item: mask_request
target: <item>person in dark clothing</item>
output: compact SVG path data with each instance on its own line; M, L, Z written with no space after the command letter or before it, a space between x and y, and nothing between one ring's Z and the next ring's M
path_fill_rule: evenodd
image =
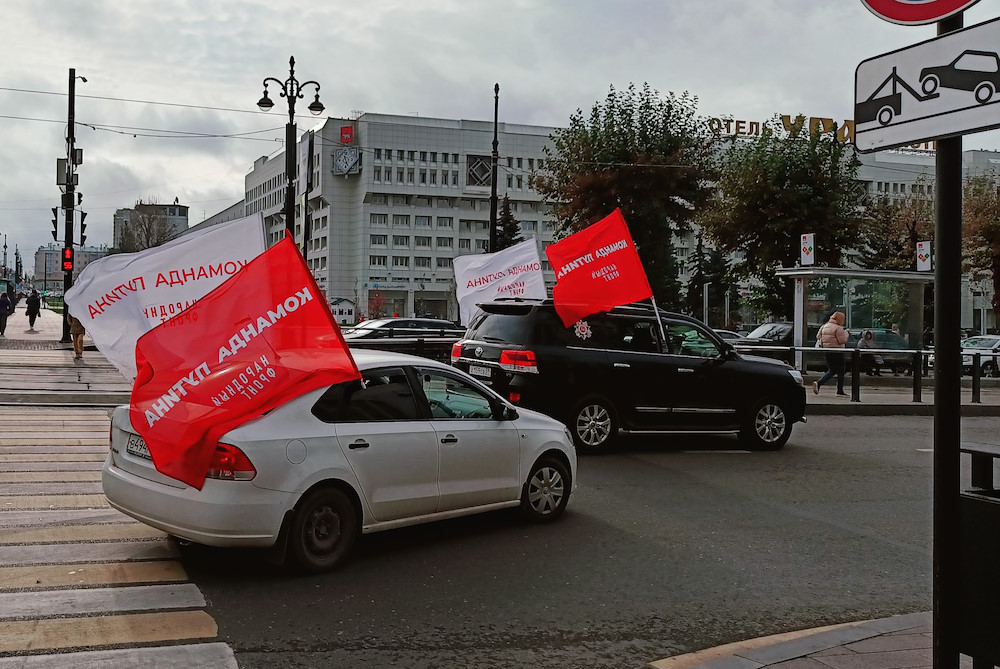
M26 299L26 312L29 322L29 329L33 331L36 318L40 315L40 307L41 301L36 290L32 290L31 294Z
M0 337L5 336L5 332L8 316L13 313L14 307L6 292L0 292Z

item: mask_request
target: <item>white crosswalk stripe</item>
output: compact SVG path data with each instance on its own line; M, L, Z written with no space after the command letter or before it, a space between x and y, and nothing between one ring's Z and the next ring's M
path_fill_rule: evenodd
M237 668L232 650L226 644L213 641L218 635L217 625L203 609L207 603L196 585L188 582L175 545L161 532L137 522L110 508L101 492L99 470L107 452L108 410L104 408L0 406L0 669L51 669L102 667Z

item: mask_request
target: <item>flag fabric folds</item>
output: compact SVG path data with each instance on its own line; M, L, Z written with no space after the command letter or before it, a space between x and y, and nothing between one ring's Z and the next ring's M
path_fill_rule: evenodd
M494 253L460 256L453 260L456 284L456 295L460 309L461 323L467 326L477 308L476 303L504 297L546 298L547 294L536 242L533 238Z
M88 264L64 297L69 311L83 323L98 349L127 378L134 380L136 376L135 345L140 336L179 313L234 274L266 248L261 214L254 215L216 225L180 237L165 244L135 253L109 255Z
M286 237L191 307L140 337L136 347L137 376L132 390L130 412L132 424L146 442L157 471L201 489L219 438L226 432L295 397L324 386L360 378L359 371L324 298L293 241Z
M545 252L556 275L556 284L553 290L554 307L567 328L584 317L622 305L652 297L652 291L625 221L619 209L600 221L547 247Z

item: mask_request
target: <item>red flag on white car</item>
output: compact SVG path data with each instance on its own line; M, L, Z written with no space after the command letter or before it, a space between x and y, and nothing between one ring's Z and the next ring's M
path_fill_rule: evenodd
M584 317L622 305L652 297L652 291L627 226L618 208L600 221L546 248L546 255L556 275L556 284L553 290L554 307L567 328Z
M139 338L136 346L137 375L131 397L130 417L133 425L146 442L157 470L199 489L203 485L218 439L226 432L292 398L325 386L361 377L326 302L293 241L286 237L178 316L154 328Z

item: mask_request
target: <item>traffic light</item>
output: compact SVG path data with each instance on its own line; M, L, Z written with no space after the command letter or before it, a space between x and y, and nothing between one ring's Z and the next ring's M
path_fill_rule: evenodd
M58 209L54 207L50 210L52 210L53 216L52 223L53 227L52 234L54 240L57 241L58 229L58 214L57 216Z
M84 245L86 240L85 229L86 231L86 225L84 221L87 216L87 213L80 211L80 246Z
M73 272L74 266L74 249L71 247L67 247L63 249L62 258L62 265L63 271Z

